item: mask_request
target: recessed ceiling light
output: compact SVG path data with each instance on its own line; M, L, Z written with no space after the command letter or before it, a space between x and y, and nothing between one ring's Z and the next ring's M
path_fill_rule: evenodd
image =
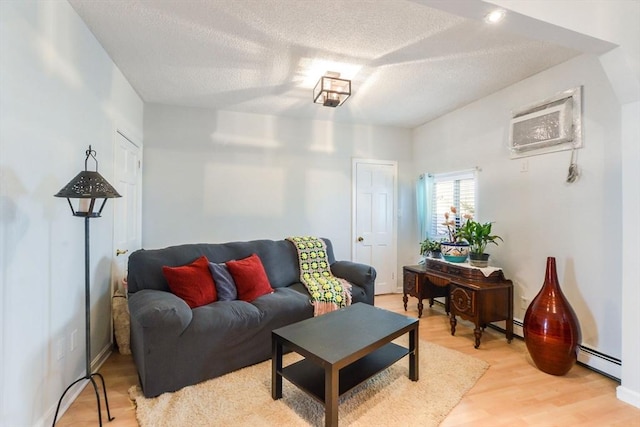
M501 9L497 9L487 14L484 19L486 23L491 24L496 24L502 21L504 18L506 14L505 10Z

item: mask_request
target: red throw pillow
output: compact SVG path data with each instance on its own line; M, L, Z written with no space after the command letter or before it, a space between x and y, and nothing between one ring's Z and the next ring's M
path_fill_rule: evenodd
M273 291L261 261L257 254L254 254L244 259L225 262L229 271L233 278L237 288L238 299L243 301L250 302L263 295L274 292Z
M208 260L204 255L187 265L176 267L163 266L162 270L172 292L177 296L181 298L192 308L208 304L217 300L217 295L214 282L210 272Z

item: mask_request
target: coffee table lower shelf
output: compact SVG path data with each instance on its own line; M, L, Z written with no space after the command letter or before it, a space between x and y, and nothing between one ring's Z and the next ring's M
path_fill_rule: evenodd
M339 370L339 397L345 393L393 364L411 352L406 348L393 343L389 343ZM307 358L285 367L278 373L324 405L325 403L325 369Z

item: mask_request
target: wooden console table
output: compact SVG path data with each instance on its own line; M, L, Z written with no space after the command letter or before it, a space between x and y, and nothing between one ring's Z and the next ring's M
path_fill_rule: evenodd
M455 335L456 323L456 316L471 321L475 324L474 334L475 338L474 348L479 348L482 332L488 323L506 320L506 341L511 342L513 335L513 285L511 280L505 279L502 270L496 270L486 277L480 269L471 267L466 264L457 264L426 258L424 266L415 266L403 267L404 277L404 294L403 299L406 311L407 301L407 294L415 296L419 299L419 317L422 311L422 299L430 298L432 303L433 296L443 296L431 294L436 288L447 289L447 310L450 314L451 335Z

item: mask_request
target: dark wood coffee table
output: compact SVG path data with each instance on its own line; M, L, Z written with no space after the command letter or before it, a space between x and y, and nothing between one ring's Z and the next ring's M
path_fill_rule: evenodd
M362 303L358 303L349 307L277 329L272 332L272 396L274 400L282 398L282 381L283 377L317 400L325 406L325 426L338 426L338 398L349 390L393 364L408 354L409 358L409 378L417 382L419 377L418 359L419 361L418 319L408 317ZM303 360L283 367L283 346L304 356ZM409 347L405 348L391 341L409 332Z

